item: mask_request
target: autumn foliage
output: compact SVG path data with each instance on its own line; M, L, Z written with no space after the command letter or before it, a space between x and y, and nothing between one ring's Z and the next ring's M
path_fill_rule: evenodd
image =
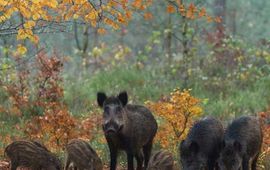
M25 47L24 40L28 40L34 44L40 43L38 33L47 32L60 32L64 31L59 25L66 22L74 21L89 25L97 29L97 32L101 34L105 34L108 28L112 28L114 30L118 30L123 25L127 25L132 18L133 18L134 12L142 12L145 19L149 20L153 18L153 16L151 12L147 10L149 6L155 5L153 0L109 0L107 1L99 0L94 1L84 0L26 0L22 1L14 0L0 0L0 23L5 25L0 31L4 31L4 34L17 34L17 51L20 55L27 53L27 48ZM185 18L192 19L207 18L207 22L222 22L219 17L215 18L209 15L204 7L200 8L193 3L187 4L182 3L181 0L175 0L167 2L168 6L165 10L169 13L176 13ZM5 23L11 22L15 22L10 25ZM44 29L46 28L51 28L51 30Z
M61 85L62 80L60 74L63 65L59 58L55 55L49 58L44 52L40 52L36 57L34 62L28 65L20 63L19 69L10 74L12 74L13 79L7 82L3 82L3 86L9 97L9 101L12 108L6 108L5 111L7 114L11 114L19 116L33 115L37 115L42 114L45 109L56 104L56 103L61 102L63 95L63 89ZM36 69L31 70L31 68L37 68Z
M203 7L197 7L194 3L186 4L182 3L181 0L175 0L173 1L169 1L169 3L167 7L167 12L170 13L178 13L182 16L188 19L192 19L193 20L195 19L206 18L208 22L221 22L221 18L219 17L214 17L210 15L207 13L205 8Z
M263 136L264 140L263 141L263 145L262 147L265 152L266 150L270 151L270 121L269 123L270 119L270 110L269 110L265 112L261 112L260 111L259 116L261 120L262 130L264 135Z
M177 145L181 139L185 138L189 129L192 125L194 119L202 114L202 109L200 106L200 101L198 98L194 97L190 94L190 90L186 90L180 91L179 89L175 89L170 95L169 97L164 97L157 102L147 102L148 107L157 115L160 123L159 128L156 139L160 144L162 148L169 149L175 153L176 151Z
M261 169L269 169L270 167L269 161L270 159L270 110L267 111L263 112L260 112L258 115L261 121L262 130L263 134L263 139L262 150L259 161Z
M82 21L89 24L94 27L100 27L98 32L104 33L104 26L99 25L97 24L101 24L110 26L115 29L118 29L120 24L126 24L132 17L132 11L137 10L143 10L152 3L152 0L135 0L131 1L121 0L117 1L113 0L104 1L100 0L95 1L81 0L50 0L46 1L42 0L26 0L22 1L14 0L0 0L0 23L5 22L15 16L15 14L20 17L22 22L18 24L17 37L18 40L28 39L36 44L39 40L38 36L35 34L34 29L45 26L50 22L60 23L62 22L69 21L74 19Z
M31 70L26 67L21 70L18 70L15 75L17 80L10 83L6 83L4 86L9 97L9 107L3 108L4 113L8 115L12 115L23 118L28 118L24 126L17 125L16 128L24 133L20 136L12 137L8 135L1 141L7 144L11 142L12 140L22 138L37 140L43 143L52 150L57 152L61 151L70 139L77 138L82 138L86 140L92 140L94 133L98 133L99 129L100 117L96 110L92 110L89 117L85 117L82 119L76 118L69 112L68 108L63 101L63 90L61 74L63 64L59 56L55 54L50 56L42 52L37 55L31 68L37 68L37 70Z
M93 116L89 117L84 120L77 119L72 116L71 115L66 108L62 108L55 105L54 107L49 109L45 111L44 116L37 116L32 118L26 125L25 132L26 136L30 139L42 141L45 145L50 147L53 150L57 152L62 151L70 139L76 138L80 138L89 141L93 139L98 130L97 126L99 125L100 120L98 116Z

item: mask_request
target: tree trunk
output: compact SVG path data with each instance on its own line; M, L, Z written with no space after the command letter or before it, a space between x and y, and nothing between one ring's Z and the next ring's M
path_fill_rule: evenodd
M87 50L89 45L89 30L90 26L88 25L84 26L83 29L82 37L82 41L80 41L79 31L78 30L78 26L75 20L74 23L74 33L76 45L78 50L80 51L82 59L83 59L83 65L87 68L89 65Z
M173 62L172 61L172 20L171 22L172 18L171 14L169 14L168 23L167 31L166 36L166 43L165 45L169 60L169 63Z
M225 34L225 28L224 26L226 22L226 0L215 0L215 16L217 17L221 17L221 22L216 22L217 37L216 38L220 41L224 38Z

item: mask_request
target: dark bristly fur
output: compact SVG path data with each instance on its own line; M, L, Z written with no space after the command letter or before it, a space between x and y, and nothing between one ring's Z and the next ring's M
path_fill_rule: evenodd
M117 158L117 154L120 149L125 151L127 155L128 165L128 170L134 170L133 161L134 155L137 161L137 170L141 170L143 162L146 169L151 153L153 140L157 131L157 123L151 112L144 106L126 104L128 103L128 96L126 92L122 92L117 96L107 97L105 93L99 92L97 95L97 101L100 107L102 107L104 111L103 116L103 128L108 145L109 145L111 161L110 168L112 170L116 170Z
M78 139L72 139L68 144L66 147L67 155L67 159L65 165L65 170L70 170L71 168L71 166L69 165L73 164L73 168L77 170L102 170L102 164L101 160L98 156L94 149L85 141Z
M61 170L61 164L58 158L50 152L48 150L45 146L37 142L20 140L22 141L16 141L12 143L5 148L5 154L10 158L11 162L11 170L15 170L19 166L28 167L34 170Z
M181 162L184 170L197 170L204 169L213 170L217 165L217 161L222 144L224 131L221 122L213 118L205 118L197 122L196 122L190 130L186 139L181 142L180 147L180 152Z
M147 170L174 170L174 161L173 156L170 152L166 151L159 151L155 153L151 156L148 166Z
M249 116L242 116L231 123L226 130L224 138L223 147L219 160L219 166L221 170L238 170L240 167L243 170L249 170L249 161L252 160L252 164L251 169L256 170L256 165L258 157L260 152L262 141L262 133L260 124L259 120L255 117Z

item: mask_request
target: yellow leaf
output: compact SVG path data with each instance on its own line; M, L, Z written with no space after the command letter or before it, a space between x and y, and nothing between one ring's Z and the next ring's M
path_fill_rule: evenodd
M35 22L30 20L26 22L25 21L24 26L25 28L30 29L34 27L35 26Z
M40 17L41 16L37 13L36 13L32 16L33 20L38 20Z
M92 27L96 27L97 25L97 23L95 19L94 21L92 21L90 22Z
M52 8L56 8L58 4L57 0L49 0L51 1L47 1L47 5Z
M31 16L31 11L24 7L25 6L20 6L19 10L23 17L26 18L30 18Z
M85 18L91 20L95 20L97 18L98 14L96 11L97 10L92 9L94 10L91 10L91 12L85 16Z
M28 36L24 33L26 32L22 29L19 29L18 32L17 36L17 40L21 40L26 38Z
M4 16L0 16L0 22L2 22L8 19Z
M100 28L97 30L99 34L105 34L106 32L107 31L103 28Z
M79 17L79 15L78 14L74 14L73 17L74 19L78 19Z
M22 55L26 53L27 52L27 48L21 44L18 44L17 48L17 52Z

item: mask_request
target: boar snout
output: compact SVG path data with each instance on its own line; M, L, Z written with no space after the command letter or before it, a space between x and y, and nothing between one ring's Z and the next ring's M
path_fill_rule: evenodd
M106 134L112 133L116 133L120 131L123 127L123 124L119 124L114 121L111 120L111 121L104 122L103 126L102 124L103 129Z

